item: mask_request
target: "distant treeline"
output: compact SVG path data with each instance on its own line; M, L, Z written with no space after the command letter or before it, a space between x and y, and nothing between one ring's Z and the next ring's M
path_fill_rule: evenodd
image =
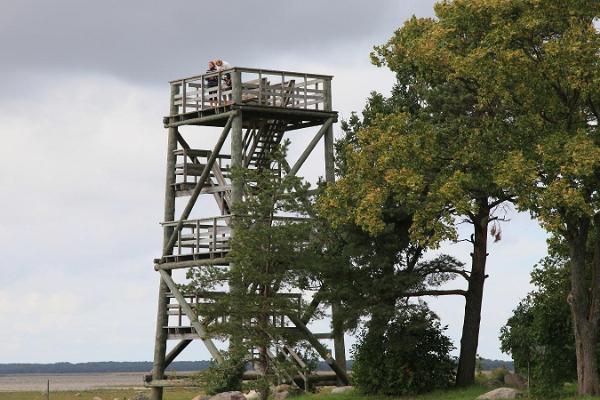
M0 374L45 374L68 373L87 373L150 372L152 368L152 362L147 362L104 362L70 363L66 362L46 364L22 363L18 363L0 364ZM206 369L210 363L209 361L176 361L169 366L168 370L173 371L198 371ZM504 367L511 370L513 369L513 362L511 361L480 359L480 369L485 370L491 370L497 368ZM323 361L319 366L319 370L328 370L329 368ZM352 361L348 361L348 368L352 367Z
M486 371L493 370L499 368L504 368L509 370L514 371L514 365L513 361L495 360L482 358L478 359L479 365L479 369Z
M93 373L116 372L150 372L152 369L152 362L141 361L143 362L101 362L71 363L65 362L46 364L28 364L22 363L0 364L0 374L14 374L25 373L29 374L38 373L43 374L66 373ZM168 370L177 371L192 371L205 369L210 365L209 361L176 361L169 366Z

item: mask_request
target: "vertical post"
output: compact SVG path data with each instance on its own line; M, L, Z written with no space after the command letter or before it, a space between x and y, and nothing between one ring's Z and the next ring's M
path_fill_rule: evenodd
M204 82L205 80L204 75L202 75L201 80L201 103L200 110L204 110L205 90L204 92Z
M346 363L345 346L343 322L340 317L340 307L339 303L334 301L331 305L332 309L332 328L334 340L334 351L336 363L344 371L346 371ZM334 151L334 146L333 125L331 125L326 132L324 136L325 154L325 174L326 182L331 183L335 182ZM324 111L332 111L331 88L331 78L325 78L323 84L323 94L324 102L323 107ZM337 383L343 384L342 381Z
M161 277L159 288L154 357L152 375L152 380L162 380L164 376L166 351L167 331L165 327L168 323L168 301L167 294L169 290L167 285ZM168 128L167 153L167 161L165 189L164 220L166 222L175 220L175 171L176 157L174 152L177 148L177 127ZM175 105L175 96L178 90L177 85L171 85L170 106L170 115L176 115L179 109ZM165 225L163 229L163 247L167 245L174 228L172 225ZM152 400L162 400L163 396L163 387L153 387L151 395ZM172 253L172 248L167 250Z
M200 253L200 224L199 220L196 220L196 230L195 234L196 240L196 244L195 253L196 255Z
M244 184L243 179L239 176L239 171L243 166L243 149L242 112L240 111L233 117L231 129L231 160L230 164L231 184L231 203L234 205L242 201ZM241 104L242 95L241 80L241 71L235 69L231 72L232 88L232 100L233 104ZM239 352L243 338L240 334L230 336L229 352L232 354ZM240 287L240 283L231 280L229 290L235 293ZM235 224L232 224L231 238L235 235ZM241 325L241 321L233 320L232 323ZM231 262L229 268L236 268Z
M47 387L46 396L46 400L50 400L50 382L51 381L47 380Z
M186 112L187 94L186 84L186 80L184 78L182 81L182 113L185 114Z
M242 168L243 148L242 115L241 112L234 116L232 123L231 134L231 170ZM233 70L231 74L232 86L232 98L233 104L241 104L242 97L241 86L241 72L237 70ZM242 200L243 183L238 176L238 178L232 178L232 202L234 203Z

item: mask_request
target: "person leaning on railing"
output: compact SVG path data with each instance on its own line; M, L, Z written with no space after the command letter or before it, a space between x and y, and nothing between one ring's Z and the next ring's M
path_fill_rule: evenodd
M217 71L222 71L227 70L232 68L232 66L227 62L220 59L218 59L214 61L216 68ZM231 74L227 73L223 75L223 80L227 88L231 88Z
M211 76L206 78L206 85L208 89L209 87L208 93L208 97L211 106L216 106L216 97L217 90L211 90L209 89L218 86L218 76L214 75L216 76ZM209 73L213 72L217 72L217 68L214 61L208 61L208 68L206 72Z
M232 66L227 62L220 59L218 59L214 61L214 63L217 71L222 71L227 70L232 68ZM231 89L232 84L231 79L231 74L229 73L225 73L222 78L225 85L225 90L227 90ZM232 100L232 98L231 94L227 96L223 96L226 104Z

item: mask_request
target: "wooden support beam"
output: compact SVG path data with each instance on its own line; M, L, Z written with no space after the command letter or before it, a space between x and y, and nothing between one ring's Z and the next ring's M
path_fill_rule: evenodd
M332 117L326 120L317 133L313 138L299 158L291 169L288 175L295 176L298 171L306 160L322 137L329 129L336 119Z
M345 385L349 385L349 380L345 370L340 367L335 360L327 350L307 327L300 319L299 317L293 314L289 314L288 316L293 323L304 334L306 338L313 347L317 352L336 374L339 380Z
M217 158L220 151L228 135L232 125L233 120L236 118L234 113L229 118L210 156L202 174L199 179L189 200L179 219L177 226L174 229L167 244L163 247L163 256L169 255L171 251L170 249L174 244L178 237L178 233L181 229L185 220L189 217L192 209L195 204L206 181L209 178L212 167Z
M190 125L208 122L228 118L232 115L236 114L239 111L235 110L223 112L221 113L208 115L200 117L187 119L185 120L177 121L169 123L168 122L163 125L167 128L177 127L184 125Z
M166 295L168 291L168 287L161 277L159 284L156 325L155 332L155 340L152 375L153 379L159 380L164 378L167 332L164 327L168 322L168 300ZM173 220L175 212L175 191L174 184L176 180L175 171L176 156L174 152L177 148L177 128L169 128L167 139L167 155L165 189L164 220ZM170 98L171 102L170 115L176 115L178 111L178 107L174 105L174 98L177 94L177 86L171 86ZM168 249L167 245L169 241L172 227L163 226L163 251ZM162 400L163 396L162 388L153 388L151 395L152 400Z
M153 379L152 381L143 383L145 387L157 388L172 387L198 387L202 385L200 383L191 379L167 379L155 380Z
M164 365L165 369L171 364L174 360L192 341L191 339L184 339L177 343L166 356Z
M315 293L311 300L311 301L306 308L304 313L301 318L301 321L305 324L307 324L312 318L314 314L317 310L321 302L320 298L320 294L324 289L322 285L321 287L317 293Z
M267 106L261 106L239 105L234 104L232 108L250 112L265 113L275 116L280 115L284 115L287 117L294 117L304 119L315 119L323 121L329 118L337 119L337 112L330 112L313 110L309 110L290 108L282 108Z
M223 357L212 341L208 336L205 327L199 322L198 317L194 311L188 303L168 272L163 270L160 270L161 277L168 287L171 292L175 297L185 315L188 317L192 326L196 331L213 358L219 363L223 362Z
M229 265L230 261L228 258L213 258L215 259L195 260L186 261L166 262L156 263L154 268L158 271L159 270L170 270L177 269L190 268L199 266L216 265Z
M341 306L339 302L334 300L331 305L332 313L332 329L334 336L334 350L335 358L338 364L342 369L346 370L346 364L345 343L343 322L340 316L341 312ZM330 124L324 136L325 175L327 184L333 184L335 180L334 149L334 141L333 128ZM324 86L324 111L332 111L331 92L331 79L325 79L323 84Z

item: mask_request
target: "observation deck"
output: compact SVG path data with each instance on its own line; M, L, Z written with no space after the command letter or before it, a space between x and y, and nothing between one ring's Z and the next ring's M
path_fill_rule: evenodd
M280 122L282 130L286 131L313 126L322 125L328 118L337 117L337 113L331 110L331 76L287 71L234 67L227 70L212 72L171 81L171 114L163 119L165 127L174 127L182 125L224 126L229 112L241 109L245 115L243 128L252 128L257 119L274 119Z

